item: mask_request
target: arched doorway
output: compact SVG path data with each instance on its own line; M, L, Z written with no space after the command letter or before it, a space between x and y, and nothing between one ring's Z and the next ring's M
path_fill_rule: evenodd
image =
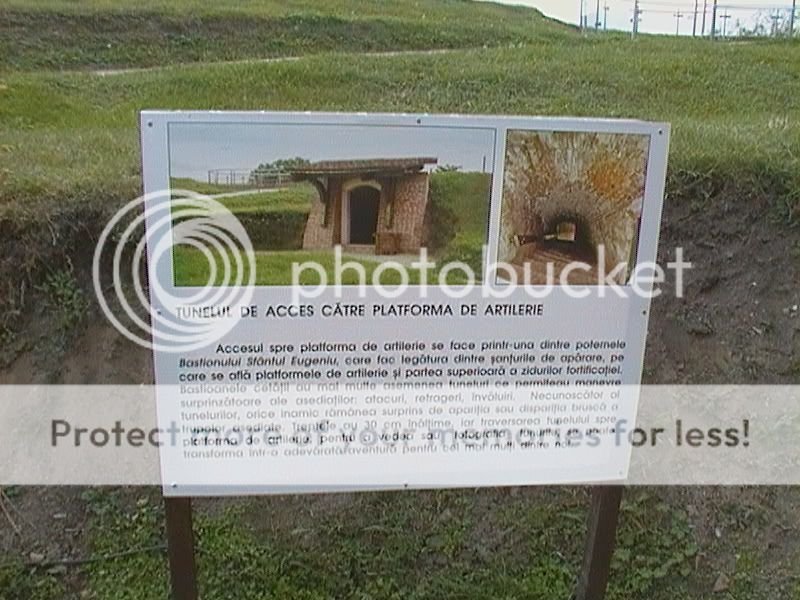
M380 190L370 186L359 186L349 191L348 204L348 238L347 243L355 245L374 245L377 228L380 202Z
M559 216L546 226L543 244L544 250L561 255L565 261L573 261L582 262L594 265L596 261L596 250L592 242L589 223L577 215L570 214Z

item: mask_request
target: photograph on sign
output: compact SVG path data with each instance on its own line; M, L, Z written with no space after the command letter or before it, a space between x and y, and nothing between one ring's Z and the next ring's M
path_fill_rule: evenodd
M169 125L170 188L203 193L229 210L241 221L256 251L256 285L291 285L291 264L313 260L329 271L333 268L334 248L340 245L343 257L364 266L369 275L385 260L411 264L422 248L434 259L467 261L479 278L482 273L482 250L487 240L496 130L485 127L425 127L291 123L182 123ZM179 286L206 285L210 268L200 250L184 244L175 247L175 283ZM318 273L309 271L299 283L318 283ZM396 275L387 271L381 281L389 284L398 282ZM418 271L410 268L411 283L419 283ZM354 285L358 280L350 277L342 283Z
M613 281L624 285L636 263L636 246L645 190L645 181L650 140L647 135L586 132L546 132L531 130L509 130L507 134L498 258L512 264L520 279L541 285L547 282L547 266L551 264L557 280L567 266L576 263L586 265L586 270L571 270L566 278L570 283L591 285L603 282L596 272L601 260L606 272L617 269Z

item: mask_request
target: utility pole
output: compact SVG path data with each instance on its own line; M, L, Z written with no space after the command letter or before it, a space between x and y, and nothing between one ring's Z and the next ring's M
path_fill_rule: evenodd
M728 14L728 10L726 9L725 8L725 13L720 17L723 21L722 36L724 39L727 35L727 24L728 20L732 16Z
M699 10L699 0L695 0L695 6L694 11L693 24L692 37L696 37L697 31L698 18Z
M632 30L632 39L635 38L638 33L640 18L641 10L639 7L639 0L634 0L634 6L632 22L633 23Z
M610 9L609 5L606 3L604 6L604 23L603 28L604 26L604 31L607 31L608 19L608 13Z
M678 12L673 15L676 19L676 36L680 36L680 22L681 20L685 15L678 10Z
M793 0L793 3L790 18L789 35L791 39L794 35L794 31L796 15L797 7L797 0Z
M705 37L706 27L706 20L708 4L708 0L704 0L703 12L702 17L702 21L701 36Z
M711 38L714 39L716 38L717 14L718 4L718 0L714 0L713 5L712 13L711 34Z
M780 12L776 10L775 14L771 16L773 23L773 36L778 38L779 30Z
M584 6L585 0L580 0L580 11L579 25L580 27L582 33L584 29Z
M600 14L600 0L597 0L596 7L595 29L597 31L599 30L602 23L601 21Z

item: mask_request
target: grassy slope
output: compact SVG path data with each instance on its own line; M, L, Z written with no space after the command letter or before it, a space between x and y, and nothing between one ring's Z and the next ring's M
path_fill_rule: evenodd
M242 184L230 185L210 183L189 178L173 178L170 179L170 185L171 189L180 189L193 191L200 194L205 194L209 195L248 190L253 186Z
M91 15L116 15L127 12L174 14L198 16L240 14L253 17L265 17L286 16L301 13L356 19L382 17L431 19L443 23L460 11L468 18L490 18L501 19L504 25L522 19L542 19L541 15L535 10L486 2L471 2L467 0L243 0L219 0L211 4L205 0L172 0L168 3L161 0L78 0L37 0L34 5L28 0L8 0L3 4L9 9L22 10L34 13L49 13Z
M455 172L435 172L431 175L430 186L431 201L437 201L453 212L457 221L457 231L467 235L485 240L488 228L491 188L491 175L482 173L453 171Z
M552 26L536 11L487 3L470 3L459 0L384 1L356 0L314 2L309 0L235 2L231 0L211 3L195 0L131 2L89 1L82 2L48 1L35 4L13 0L0 9L0 69L69 69L148 66L183 62L231 60L307 54L333 50L370 51L495 46L562 36L569 28Z
M290 211L309 212L312 200L317 197L317 191L310 185L299 185L283 190L271 191L224 198L218 201L234 213L276 211Z
M56 195L62 198L89 193L99 201L134 195L139 186L136 111L143 108L177 108L413 111L635 117L672 121L674 130L671 164L673 173L716 174L721 181L731 177L744 187L775 189L779 202L796 202L800 137L800 44L773 43L719 44L691 40L643 39L632 45L628 40L593 38L504 50L465 51L450 55L381 58L329 55L285 63L173 68L106 78L77 74L12 73L0 77L0 202Z
M317 499L305 497L294 502L288 520L264 519L264 515L276 516L268 499L246 499L238 509L212 518L198 517L200 585L204 599L322 600L331 598L396 600L451 599L559 600L569 598L585 535L583 491L574 489L561 496L547 492L534 499L525 494L504 495L502 504L493 505L487 492L464 491L456 492L363 494L341 497L340 509L328 512ZM687 597L676 588L666 593L657 586L668 578L660 570L669 561L672 569L689 568L694 553L689 526L683 511L660 505L655 497L635 491L624 510L609 600L645 597L660 600L681 600ZM98 598L133 599L163 597L168 585L164 556L147 554L87 568L88 579ZM141 548L160 538L161 504L157 500L128 510L107 506L91 526L94 547L98 553L116 553L130 544ZM269 538L267 543L247 530L249 526ZM329 551L333 539L337 550Z
M292 285L293 266L309 262L318 264L326 271L328 283L335 281L335 262L332 252L287 251L271 251L267 252L256 252L255 258L256 274L255 279L257 286ZM173 255L175 263L175 284L182 286L205 286L211 281L209 259L198 250L184 247L176 247ZM358 258L347 255L342 258L342 264L357 263L364 267L366 280L369 284L377 280L374 273L380 262L367 258ZM319 273L310 269L300 270L299 284L312 286L321 284ZM399 285L403 283L397 271L386 269L377 279L383 286ZM352 268L342 269L341 285L358 285L360 281L358 273ZM421 280L420 270L408 269L409 284L418 285ZM447 281L452 284L463 283L463 276L452 274ZM430 270L426 281L433 282L438 281L438 272ZM226 283L219 269L213 284L222 285ZM230 281L235 281L237 273L235 266L231 270ZM243 279L247 279L250 271L245 267Z

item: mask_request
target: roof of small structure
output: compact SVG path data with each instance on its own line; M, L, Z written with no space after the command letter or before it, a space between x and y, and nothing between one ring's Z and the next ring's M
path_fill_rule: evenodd
M296 177L319 175L354 174L375 174L384 173L388 174L401 173L411 173L421 171L427 164L437 164L439 159L432 157L407 157L405 158L375 159L358 159L321 161L291 169L291 174Z

